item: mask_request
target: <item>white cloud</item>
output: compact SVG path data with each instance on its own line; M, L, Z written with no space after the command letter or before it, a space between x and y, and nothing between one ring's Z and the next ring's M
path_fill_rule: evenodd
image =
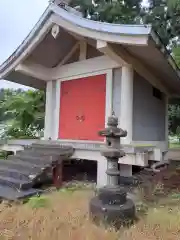
M25 90L31 89L30 88L16 83L8 82L10 81L0 80L0 90L2 88L6 88L17 89L21 88Z
M10 1L4 0L0 0L0 31L1 35L0 40L0 64L8 58L21 43L36 23L47 6L48 4L48 0L15 0L17 1L9 0ZM0 88L6 87L19 88L20 84L11 83L0 79Z

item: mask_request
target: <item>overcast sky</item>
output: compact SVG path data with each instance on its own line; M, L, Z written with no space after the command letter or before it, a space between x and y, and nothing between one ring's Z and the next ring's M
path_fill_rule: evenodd
M0 0L0 57L0 64L8 58L13 52L21 43L36 23L44 11L48 4L48 0ZM0 80L0 88L10 87L11 88L18 88L20 85Z

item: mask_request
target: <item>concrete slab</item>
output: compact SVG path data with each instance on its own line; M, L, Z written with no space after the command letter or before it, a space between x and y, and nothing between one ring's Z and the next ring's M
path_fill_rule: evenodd
M44 191L37 189L31 189L33 188L26 190L18 191L10 187L6 186L4 186L0 185L0 198L3 199L9 200L13 201L22 199L33 196L34 195L42 193Z

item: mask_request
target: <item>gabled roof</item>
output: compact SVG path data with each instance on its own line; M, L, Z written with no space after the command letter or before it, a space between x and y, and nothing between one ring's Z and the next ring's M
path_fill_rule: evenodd
M161 52L162 64L169 64L166 66L169 66L168 71L171 72L171 78L174 78L179 86L178 92L180 93L180 85L179 72L177 67L174 61L171 56L167 53L166 49L161 42L157 34L155 33L150 25L132 25L114 24L98 22L86 19L74 13L74 10L69 7L65 8L66 9L60 7L53 3L48 6L38 22L30 33L27 37L17 49L0 67L0 79L8 79L8 75L23 61L27 58L27 57L36 47L42 40L55 23L56 24L62 27L66 30L75 34L81 35L81 36L93 39L105 41L109 43L123 45L128 47L134 54L138 54L139 47L147 47L152 40L151 47ZM141 59L145 53L142 52ZM165 66L166 70L168 68ZM154 60L150 59L152 61Z

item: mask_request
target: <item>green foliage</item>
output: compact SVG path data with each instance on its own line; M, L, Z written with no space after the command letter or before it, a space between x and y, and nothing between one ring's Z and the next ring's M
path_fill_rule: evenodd
M2 138L11 139L34 139L38 138L38 132L31 128L27 129L29 128L21 129L21 128L17 126L16 127L13 123L11 126L7 126L5 129L4 134L3 133ZM16 122L15 124L17 124Z
M90 14L93 14L94 12L94 6L91 0L75 0L71 1L70 5L73 7L77 7L77 6L79 7L81 12L82 12L84 17L86 17Z
M9 157L7 156L13 155L13 152L9 151L0 151L0 160L5 160Z
M95 0L93 5L92 0L76 0L71 2L71 6L75 7L76 6L80 6L80 9L84 16L96 21L99 21L113 23L133 23L137 22L138 17L141 13L141 1L139 0L125 0L127 1L120 0L116 1L110 0Z
M49 207L49 200L48 198L44 196L39 196L41 197L31 197L28 202L28 205L32 208L34 209L45 208Z
M94 0L94 4L91 0L71 0L71 6L75 7L79 6L80 9L84 16L93 20L98 21L113 23L122 23L129 24L133 23L148 24L152 24L155 30L159 35L166 46L170 46L172 49L179 46L180 26L180 0L149 0L149 5L145 7L142 7L142 1L138 0L125 0L127 1L119 0ZM178 53L175 49L175 60L178 58L177 53L179 57L179 50Z
M177 46L173 48L173 56L179 68L180 68L180 46Z
M144 21L153 25L153 26L156 32L157 31L161 38L164 44L166 45L170 44L170 43L174 45L177 41L178 40L173 38L179 38L180 32L179 24L180 22L180 1L178 0L149 0L149 4L150 4L149 8L146 13L144 17Z
M87 0L71 0L71 6L75 7L79 6L80 11L83 13L84 17L92 19L92 20L113 23L132 24L130 23L148 24L152 24L155 30L160 36L163 42L166 46L170 44L174 47L177 43L177 36L179 39L180 31L180 0L149 0L149 5L145 7L142 7L142 1L138 0L102 0L93 0L95 1Z
M19 92L22 90L13 91L15 90L7 89L0 89L0 123L4 122L5 121L11 117L10 115L6 114L5 115L5 110L3 106L5 101L7 101L5 100L11 97L16 93L14 92Z
M136 210L138 214L139 215L143 215L147 214L148 210L148 205L146 203L142 202L138 202L137 204L136 202Z
M177 129L180 124L180 99L172 99L169 103L168 111L169 117L169 130L170 134L177 134Z
M154 28L158 33L162 40L165 45L169 47L170 52L172 52L172 56L173 56L178 66L180 67L180 0L149 0L150 6L150 7L147 12L147 13L144 17L144 22L152 24Z
M5 156L4 151L0 151L0 160L5 159Z
M62 193L73 193L77 191L78 191L93 189L93 186L91 184L78 182L73 182L75 183L71 183L65 187L60 189L59 192Z
M0 121L7 125L5 129L4 136L8 136L8 138L33 138L37 137L39 132L44 129L44 123L45 101L45 96L44 92L37 90L21 91L23 90L3 90L1 95L0 104Z
M176 135L178 138L180 143L180 126L177 126L176 131Z

